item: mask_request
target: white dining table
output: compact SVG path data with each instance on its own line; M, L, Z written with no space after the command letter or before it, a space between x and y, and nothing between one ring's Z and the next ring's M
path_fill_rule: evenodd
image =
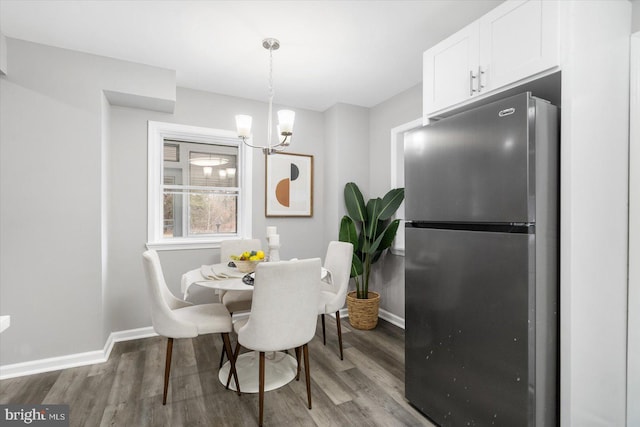
M230 267L226 264L221 263L210 265L204 265L197 269L189 271L182 276L181 283L181 289L185 300L188 296L189 289L193 284L218 290L232 291L253 290L255 286L244 283L242 279L247 273L238 272L237 268ZM282 387L294 379L297 373L297 361L293 356L285 352L270 352L265 355L265 391L273 390ZM258 393L259 360L258 352L251 351L238 356L236 363L236 369L240 386L242 392L251 393ZM219 381L226 386L230 368L230 362L226 362L219 370ZM323 267L321 271L321 280L327 283L331 283L331 273ZM231 381L229 385L229 389L236 390L235 382Z
M253 290L253 286L245 284L242 280L246 273L242 273L236 268L227 266L228 264L219 263L211 265L204 265L197 269L189 271L182 276L181 283L181 290L183 294L183 298L187 300L189 289L194 284L213 289L220 290Z

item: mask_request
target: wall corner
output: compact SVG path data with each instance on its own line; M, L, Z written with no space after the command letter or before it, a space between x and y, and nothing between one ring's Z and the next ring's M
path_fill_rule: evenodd
M6 38L4 34L0 33L0 75L8 75L8 69L7 48L7 43Z

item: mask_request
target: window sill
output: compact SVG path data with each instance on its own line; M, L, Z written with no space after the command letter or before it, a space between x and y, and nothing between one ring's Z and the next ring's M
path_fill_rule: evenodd
M220 248L220 240L214 240L216 241L209 240L205 241L183 240L184 241L168 242L147 242L146 245L147 249L159 251L172 250L186 250L205 249Z

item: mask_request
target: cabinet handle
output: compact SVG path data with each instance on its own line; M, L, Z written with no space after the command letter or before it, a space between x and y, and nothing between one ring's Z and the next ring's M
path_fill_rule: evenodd
M485 87L485 86L482 82L482 77L485 73L485 71L483 71L481 66L479 66L478 69L478 92L481 92Z
M472 70L470 70L470 76L469 80L470 84L469 90L470 90L469 96L473 96L473 94L477 91L474 87L474 85L473 83L476 78L476 76L474 75Z

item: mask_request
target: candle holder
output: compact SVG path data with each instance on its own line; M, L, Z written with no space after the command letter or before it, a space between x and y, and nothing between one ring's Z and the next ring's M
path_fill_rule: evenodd
M280 257L279 252L280 245L278 244L271 244L270 242L269 247L269 261L271 262L275 262L280 261Z
M280 243L279 235L275 233L277 227L267 227L267 239L269 250L269 261L280 261L280 257L279 253ZM268 234L271 232L272 234Z

